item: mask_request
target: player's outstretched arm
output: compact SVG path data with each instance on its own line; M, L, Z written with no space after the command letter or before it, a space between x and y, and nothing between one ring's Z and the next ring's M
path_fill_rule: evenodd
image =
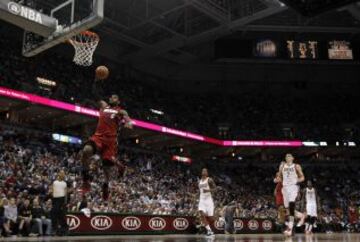
M130 117L129 116L127 111L125 110L121 110L120 109L119 114L125 121L125 123L124 127L126 128L133 129L133 125Z
M101 110L106 108L108 105L102 98L103 89L100 82L97 82L96 79L93 83L92 88L92 93L99 106L99 107Z
M295 166L298 177L298 183L300 183L304 181L305 179L305 177L302 170L301 166L299 164L295 164L297 165Z

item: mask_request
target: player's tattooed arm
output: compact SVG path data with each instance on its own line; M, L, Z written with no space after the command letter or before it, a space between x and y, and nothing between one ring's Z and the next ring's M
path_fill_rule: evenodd
M118 113L119 116L125 120L125 124L124 127L129 129L133 129L133 125L130 117L129 116L127 111L125 110L120 110Z
M319 211L317 211L319 215L321 212L321 205L320 198L318 194L317 189L315 189L315 193L317 205L317 209Z
M295 166L298 177L298 183L300 183L304 181L305 179L305 177L302 170L301 166L299 164L295 164L297 165Z
M281 182L283 178L282 175L283 175L282 172L283 168L285 164L285 163L286 162L282 161L279 167L278 175L274 180L275 183L277 183Z
M305 208L306 200L306 188L305 188L301 190L301 201L300 205L301 203L300 209L301 211L305 211L306 207Z
M209 177L208 182L210 189L204 189L204 192L211 192L211 193L215 192L216 188L216 185L214 181L212 181L214 180L210 178Z
M102 84L103 83L94 81L92 85L92 93L94 97L94 98L98 104L100 109L103 109L107 107L108 105L103 99L102 101L103 95L103 87L101 86Z
M99 100L101 101L98 101L99 106L101 110L106 108L108 105L104 100Z
M281 175L280 177L281 172L277 172L274 179L274 183L278 183L282 182L282 180Z

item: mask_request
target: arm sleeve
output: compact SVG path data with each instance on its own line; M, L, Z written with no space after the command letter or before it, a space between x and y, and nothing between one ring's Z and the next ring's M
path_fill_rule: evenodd
M101 100L104 95L104 91L103 89L102 82L96 81L94 81L92 85L92 93L94 97L94 98L97 102Z

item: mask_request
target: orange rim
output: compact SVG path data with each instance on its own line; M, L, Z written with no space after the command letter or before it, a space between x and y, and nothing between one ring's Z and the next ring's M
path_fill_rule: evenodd
M100 40L100 39L99 35L93 32L87 30L87 31L80 32L79 34L94 38L91 42L90 40L91 44L93 42L99 42ZM89 44L89 42L80 42L76 40L74 40L70 38L66 42L74 43L78 44L85 45Z

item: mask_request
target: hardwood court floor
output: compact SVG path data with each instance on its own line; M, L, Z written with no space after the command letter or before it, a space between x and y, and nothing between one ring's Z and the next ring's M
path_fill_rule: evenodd
M18 242L21 241L27 242L34 241L46 241L50 242L54 241L61 242L85 242L83 241L92 242L187 242L185 241L194 242L213 242L217 241L230 242L299 242L360 242L360 234L336 233L338 234L318 234L310 235L298 234L291 238L286 239L283 235L279 234L245 235L217 235L210 237L199 235L146 235L100 236L81 236L59 237L20 238L0 238L0 241Z

